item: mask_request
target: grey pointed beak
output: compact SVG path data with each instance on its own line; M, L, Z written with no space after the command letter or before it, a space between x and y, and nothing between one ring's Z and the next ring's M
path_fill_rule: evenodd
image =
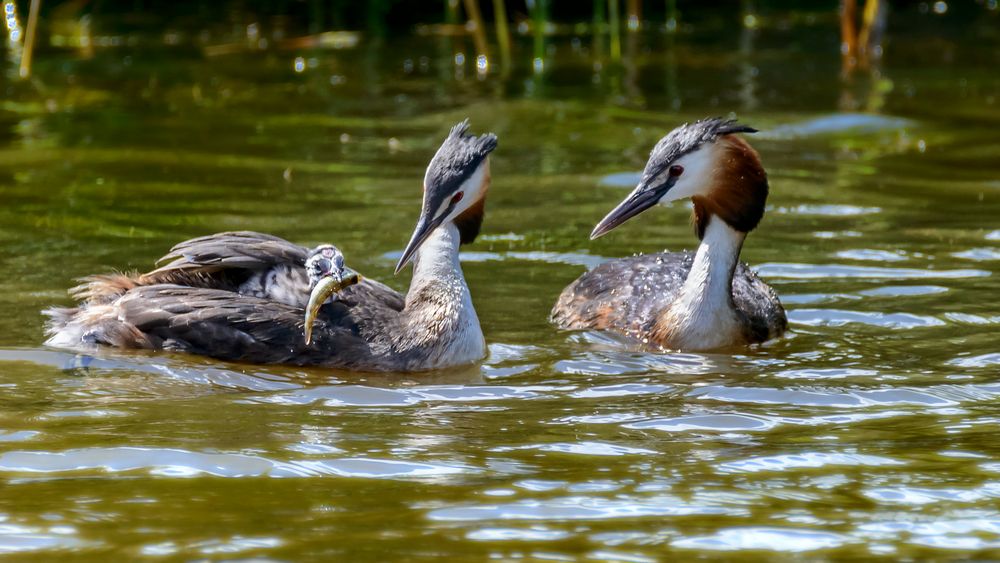
M648 188L645 184L641 184L599 222L594 228L590 235L591 241L611 231L633 217L654 206L674 183L669 181L663 185L655 188Z
M422 214L412 235L398 262L394 273L398 274L412 258L415 253L431 234L443 221L443 216L435 219L428 219L427 215Z

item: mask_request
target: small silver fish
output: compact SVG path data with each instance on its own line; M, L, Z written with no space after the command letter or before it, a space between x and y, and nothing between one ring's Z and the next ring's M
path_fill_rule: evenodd
M349 268L344 268L340 275L333 274L324 276L317 282L310 295L306 309L304 325L305 342L308 346L311 342L313 326L320 309L330 296L352 285L359 283L362 279L361 275Z

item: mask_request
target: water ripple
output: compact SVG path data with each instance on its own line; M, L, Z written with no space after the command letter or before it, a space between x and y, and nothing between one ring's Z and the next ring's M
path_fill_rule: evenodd
M38 365L53 367L62 370L76 370L86 373L97 371L125 371L135 373L142 373L184 382L258 391L269 391L300 387L286 377L260 367L254 367L244 372L206 364L198 359L186 363L172 359L168 356L131 356L128 351L100 350L98 355L31 349L0 349L0 361L27 362Z
M856 368L802 368L781 371L774 373L776 377L805 380L821 380L840 379L856 377L868 377L877 376L879 372L877 370Z
M640 429L653 429L663 431L678 432L692 430L704 430L734 432L747 431L759 431L768 430L777 425L775 421L762 417L738 414L715 414L713 415L698 415L648 420L640 422L635 422L623 425L627 428Z
M755 267L760 275L769 278L816 279L845 278L874 279L949 279L987 277L991 275L989 271L971 269L941 270L879 267L863 266L852 266L840 264L765 263Z
M943 326L945 322L934 317L904 313L865 312L833 309L796 309L788 312L789 322L811 326L823 326L838 327L850 324L862 324L893 329L906 329Z
M521 529L515 528L504 528L489 527L467 532L465 538L478 541L549 541L561 539L571 536L570 532L540 528Z
M880 297L904 297L936 294L948 292L948 288L939 286L925 285L894 286L883 286L858 292L861 296Z
M805 204L792 207L778 207L773 210L775 213L784 214L818 215L821 216L854 216L871 214L875 214L881 212L881 208L875 207L863 207L851 205L837 204L822 204L818 205Z
M952 253L952 256L963 259L975 261L993 261L1000 260L1000 250L992 248L974 248L964 251Z
M990 353L976 356L956 358L947 362L948 365L969 368L980 368L1000 365L1000 353Z
M6 431L0 430L0 442L17 442L29 440L40 434L40 432L27 430L15 431Z
M761 132L759 137L769 139L791 139L838 134L842 133L867 134L898 131L915 125L914 121L905 118L862 113L838 113L830 115L819 117L793 123L782 124Z
M166 448L110 447L106 448L87 448L55 452L11 451L0 454L0 471L15 473L58 473L94 470L112 473L145 470L151 474L178 477L205 475L224 477L309 477L325 475L366 478L387 478L432 477L469 472L475 469L461 465L447 465L404 461L361 458L345 458L320 460L276 461L259 456L227 453L206 453Z
M577 398L595 398L616 397L635 396L649 394L661 394L666 393L675 389L675 387L667 385L645 384L622 384L618 385L612 385L591 387L571 393L570 396Z
M432 510L428 513L429 519L443 521L535 520L595 520L652 516L671 516L732 514L739 511L717 507L692 505L670 496L638 497L623 496L612 499L581 496L573 496L541 500L526 500L503 504L485 504L451 507Z
M865 535L883 540L893 540L942 549L973 550L994 549L1000 547L1000 541L996 537L1000 532L1000 520L987 518L943 519L937 518L931 521L914 521L900 520L863 523L857 529ZM992 534L995 538L989 539L981 537L981 534Z
M758 550L791 552L796 553L837 547L854 541L850 537L829 532L791 528L763 527L726 528L712 535L677 539L672 542L673 546L683 548L733 551L734 550Z
M830 466L889 466L904 465L904 462L881 456L851 453L823 452L804 452L800 453L759 457L722 463L718 467L719 473L737 473L780 472L798 469L812 469Z
M266 537L256 537L234 536L227 539L217 539L192 542L183 545L170 541L144 545L140 550L143 555L152 556L163 556L174 555L188 551L194 551L206 555L239 553L244 551L264 549L279 547L285 543L280 538Z
M847 391L818 389L788 389L710 385L691 390L688 395L699 399L741 403L772 404L786 404L802 406L816 406L861 408L876 405L890 405L894 406L915 405L939 407L959 405L962 401L969 400L975 401L996 397L1000 390L996 386L978 385L961 386L951 385L934 386L922 389L901 387L870 390L853 390Z
M612 375L641 374L653 372L690 375L710 372L718 367L711 356L698 354L684 353L656 354L623 351L618 349L607 350L588 351L576 358L561 360L555 363L554 369L559 373L570 375ZM605 346L610 345L603 335L591 332L574 334L590 339L598 345Z
M658 453L648 449L629 447L608 443L588 441L575 443L551 443L534 445L512 446L504 446L494 447L489 451L498 452L505 452L527 450L593 456L651 455Z
M834 254L836 257L850 260L865 261L890 262L905 261L909 258L899 251L890 251L871 249L849 249L839 251Z
M842 413L807 417L797 417L755 414L733 413L701 414L667 418L660 418L635 421L636 417L630 419L623 417L623 427L632 429L677 432L699 431L704 432L727 432L768 431L782 425L815 426L830 425L843 426L857 422L906 416L913 414L905 411L877 411L867 412ZM579 420L580 423L592 422L587 420Z
M878 502L893 504L920 505L940 502L944 501L970 503L988 499L1000 498L1000 483L984 483L973 489L944 488L894 487L885 487L873 488L863 491L864 495Z
M81 546L85 543L76 537L77 530L73 527L61 525L45 527L39 526L29 526L7 523L0 523L0 554L18 553L76 548Z
M254 402L293 405L305 405L319 403L331 407L354 406L366 407L377 406L408 406L426 402L472 402L493 401L509 399L531 399L540 397L542 393L560 390L571 390L575 387L533 386L524 386L518 387L497 385L435 386L401 389L388 389L357 385L334 385L318 387L297 389L292 391L270 394L247 399Z

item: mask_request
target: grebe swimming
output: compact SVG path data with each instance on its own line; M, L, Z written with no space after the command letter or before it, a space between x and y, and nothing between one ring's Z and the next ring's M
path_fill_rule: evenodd
M609 330L632 338L649 348L698 351L763 342L781 335L787 329L787 316L774 290L738 259L746 235L757 226L763 215L768 191L767 176L756 151L737 134L757 131L734 120L707 119L679 126L659 141L652 151L637 187L592 230L591 240L603 235L656 204L687 198L692 200L695 231L701 242L696 252L665 252L608 261L581 276L563 291L552 311L551 319L559 328Z
M409 371L433 369L472 363L485 357L486 345L459 260L459 246L476 239L484 216L485 200L490 183L489 155L498 144L495 134L469 135L468 120L453 127L427 168L423 188L423 205L415 230L396 267L397 274L411 259L414 264L411 286L405 296L374 280L362 279L345 265L338 249L326 244L311 250L270 235L251 232L222 233L178 243L162 260L169 264L142 275L113 274L89 277L70 293L81 302L73 308L48 308L48 345L70 348L97 346L179 351L244 362L324 366L364 371Z

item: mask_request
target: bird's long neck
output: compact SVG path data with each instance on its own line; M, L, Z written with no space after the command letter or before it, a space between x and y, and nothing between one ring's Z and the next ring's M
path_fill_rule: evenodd
M717 216L711 216L705 226L701 243L696 252L690 271L675 300L657 322L657 329L668 346L689 349L706 349L732 344L742 329L732 296L732 281L746 233L735 230Z
M421 246L414 258L413 275L407 299L407 307L411 306L411 300L425 288L437 286L440 282L453 279L460 281L463 288L468 292L465 282L459 258L460 233L453 222L448 222L435 229Z
M481 359L485 354L485 343L459 259L460 232L454 223L449 222L437 228L421 246L414 260L413 276L406 298L403 315L405 324L404 334L398 335L397 349L418 354L431 368L437 363L457 364Z

